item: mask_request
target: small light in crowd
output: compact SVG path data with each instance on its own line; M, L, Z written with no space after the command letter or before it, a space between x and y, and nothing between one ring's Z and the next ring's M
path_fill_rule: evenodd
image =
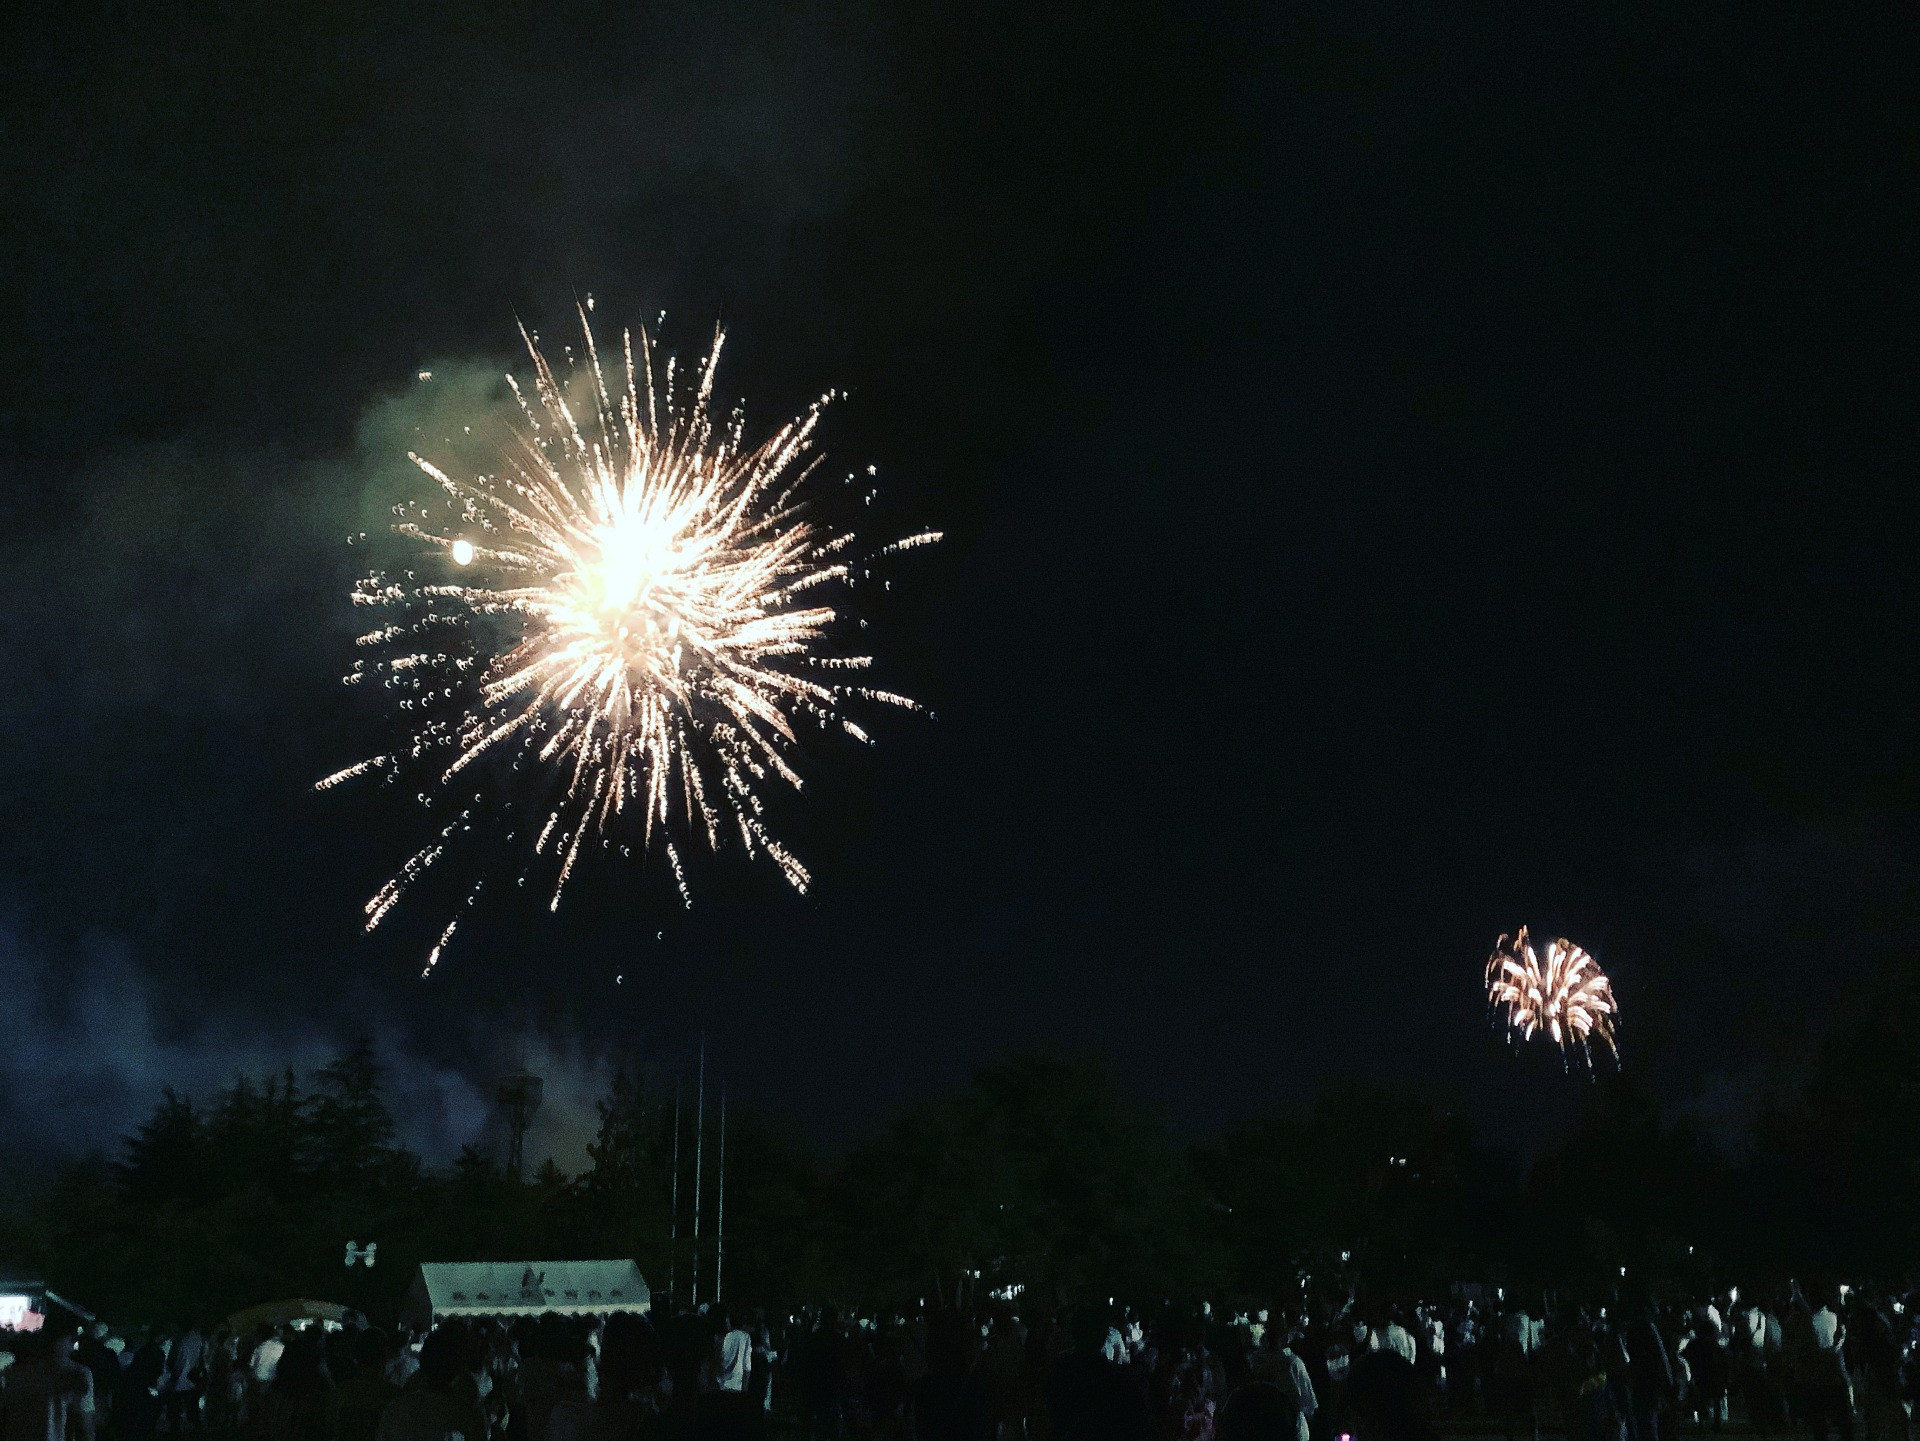
M475 557L475 548L469 540L462 538L454 540L451 547L451 554L455 564L462 566L470 565Z

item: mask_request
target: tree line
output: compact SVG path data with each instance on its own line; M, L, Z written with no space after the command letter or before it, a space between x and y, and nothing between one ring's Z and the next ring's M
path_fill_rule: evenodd
M1729 1155L1686 1118L1667 1117L1627 1072L1582 1081L1578 1118L1521 1162L1459 1115L1404 1086L1336 1083L1307 1106L1271 1108L1201 1144L1185 1144L1099 1060L1019 1055L982 1070L966 1088L920 1101L843 1157L823 1157L769 1118L735 1107L729 1116L725 1272L728 1298L779 1307L810 1301L872 1307L983 1300L1013 1285L1030 1305L1112 1294L1147 1300L1264 1302L1339 1272L1365 1286L1431 1294L1452 1282L1603 1290L1625 1265L1687 1285L1823 1271L1904 1280L1920 1270L1920 1084L1911 1040L1920 1010L1911 978L1863 1016L1833 1030L1797 1085L1766 1106L1747 1145ZM240 1077L204 1102L168 1091L116 1152L71 1163L50 1188L0 1219L0 1260L42 1274L54 1288L123 1323L213 1320L250 1303L302 1295L392 1315L419 1260L632 1256L655 1289L687 1300L696 1264L712 1286L712 1178L703 1255L695 1254L684 1178L678 1235L673 1225L673 1093L623 1073L603 1099L586 1169L566 1176L549 1160L524 1182L475 1147L437 1168L400 1145L373 1049L363 1041L309 1076ZM343 1267L345 1241L378 1242L377 1267Z

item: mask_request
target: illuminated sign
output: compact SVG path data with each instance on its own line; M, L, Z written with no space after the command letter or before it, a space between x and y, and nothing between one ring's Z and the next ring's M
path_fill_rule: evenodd
M33 1297L27 1294L11 1293L0 1293L0 1329L19 1331L34 1331L40 1328L46 1318L33 1309Z

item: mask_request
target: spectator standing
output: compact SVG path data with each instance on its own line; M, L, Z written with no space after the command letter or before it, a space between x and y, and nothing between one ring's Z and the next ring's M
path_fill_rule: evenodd
M1026 1336L1017 1319L1010 1315L999 1315L992 1321L984 1355L977 1357L976 1369L984 1384L996 1436L1024 1437L1027 1408L1026 1390Z
M354 1334L351 1344L353 1371L338 1386L335 1399L338 1441L374 1441L380 1419L386 1407L399 1393L399 1389L388 1380L385 1373L390 1357L390 1344L384 1332L374 1329L364 1329Z
M1291 1441L1298 1415L1291 1398L1281 1389L1265 1382L1253 1381L1236 1389L1221 1409L1216 1430L1216 1441Z
M1417 1345L1411 1333L1402 1325L1399 1312L1394 1308L1384 1308L1378 1316L1369 1336L1368 1345L1371 1350L1387 1349L1402 1357L1411 1366L1417 1365Z
M148 1335L135 1349L123 1372L113 1405L116 1441L151 1441L156 1434L162 1409L161 1388L166 1368L166 1354L156 1339Z
M619 1312L607 1320L602 1337L597 1395L593 1401L586 1431L586 1441L636 1441L654 1434L662 1410L663 1349L657 1333L645 1317Z
M1443 1394L1448 1386L1446 1326L1441 1311L1436 1307L1419 1306L1415 1308L1420 1353L1417 1365L1422 1372L1430 1389Z
M1749 1424L1756 1433L1765 1434L1770 1428L1772 1413L1767 1374L1767 1316L1755 1297L1730 1309L1728 1354L1730 1391L1736 1396Z
M23 1340L17 1362L7 1374L3 1399L0 1403L0 1437L7 1441L69 1441L69 1427L83 1441L95 1441L94 1380L89 1369L72 1358L77 1337L72 1333L29 1333Z
M206 1426L209 1431L230 1432L237 1425L239 1396L237 1388L244 1385L244 1369L237 1360L238 1341L223 1326L210 1337L208 1345L207 1377L204 1389Z
M168 1429L177 1437L189 1430L202 1430L201 1397L207 1376L207 1342L200 1330L190 1327L176 1336L168 1357L168 1367L163 1388Z
M1354 1357L1348 1380L1346 1397L1349 1422L1356 1441L1437 1441L1437 1435L1423 1411L1414 1364L1391 1345L1362 1351Z
M262 1326L256 1343L249 1355L249 1368L252 1394L258 1395L274 1378L280 1361L286 1348L285 1333L268 1326Z
M1908 1419L1901 1405L1899 1384L1900 1356L1889 1314L1880 1301L1856 1296L1847 1311L1851 1338L1850 1358L1857 1381L1854 1393L1860 1398L1862 1417L1868 1441L1905 1441Z
M925 1359L927 1372L914 1386L912 1400L914 1441L991 1441L992 1419L986 1384L977 1367L972 1330L965 1316L955 1311L936 1314L928 1328Z
M420 1364L418 1355L419 1343L414 1333L408 1328L402 1326L384 1371L386 1378L396 1391L403 1389L418 1371Z
M1659 1441L1659 1419L1678 1393L1671 1357L1662 1338L1652 1303L1641 1295L1631 1299L1623 1307L1624 1331L1621 1350L1627 1367L1628 1427L1630 1441Z
M1250 1373L1254 1383L1271 1387L1291 1404L1293 1424L1287 1429L1294 1441L1310 1441L1311 1420L1318 1408L1317 1398L1308 1367L1296 1351L1282 1324L1271 1324L1263 1335L1262 1344L1250 1357ZM1257 1403L1244 1403L1243 1409L1266 1416L1273 1412L1268 1398ZM1229 1430L1224 1413L1220 1424L1223 1435Z
M487 1424L476 1403L455 1386L467 1366L469 1343L464 1333L444 1323L433 1331L422 1344L416 1381L387 1405L376 1428L375 1441L446 1441L450 1434L458 1434L465 1441L486 1441Z
M106 1429L110 1424L112 1402L117 1390L122 1370L120 1357L107 1343L109 1328L105 1323L96 1321L76 1347L75 1359L85 1366L92 1375L97 1429Z
M1052 1362L1045 1381L1045 1399L1054 1441L1148 1441L1153 1432L1146 1402L1126 1369L1103 1359L1107 1327L1105 1316L1090 1312L1075 1329L1072 1348Z
M1517 1435L1537 1441L1539 1432L1536 1353L1539 1330L1523 1308L1508 1314L1497 1338L1487 1340L1493 1352L1488 1369L1488 1401L1503 1434L1509 1440Z
M729 1314L723 1313L714 1372L715 1389L745 1394L752 1362L753 1340L749 1333L735 1323Z
M284 1342L271 1380L256 1397L246 1428L249 1441L334 1441L335 1423L333 1388L325 1365L324 1344L320 1331L297 1332ZM467 1441L485 1441L470 1436Z
M1723 1348L1717 1311L1709 1304L1691 1315L1685 1342L1685 1355L1690 1381L1691 1404L1700 1425L1718 1430L1724 1419L1728 1386L1727 1353Z
M749 1395L765 1413L772 1411L772 1381L776 1350L764 1310L756 1309L752 1328L753 1350L749 1382ZM920 1328L918 1348L911 1344L915 1334L911 1323L905 1332L909 1344L905 1352L906 1372L910 1385L924 1374L924 1326Z
M837 1308L824 1306L815 1325L799 1337L795 1347L794 1368L799 1399L810 1423L818 1434L837 1437L843 1426L848 1394L848 1343L842 1332Z
M1808 1316L1802 1352L1805 1375L1802 1387L1806 1420L1815 1441L1824 1441L1830 1430L1838 1434L1840 1441L1853 1441L1853 1422L1850 1390L1845 1360L1846 1330L1839 1313L1837 1296L1830 1291L1820 1297L1821 1305Z
M1580 1441L1619 1441L1626 1424L1619 1408L1620 1386L1612 1370L1612 1337L1596 1319L1583 1311L1566 1347L1571 1365L1572 1399L1569 1415L1571 1427L1576 1427Z

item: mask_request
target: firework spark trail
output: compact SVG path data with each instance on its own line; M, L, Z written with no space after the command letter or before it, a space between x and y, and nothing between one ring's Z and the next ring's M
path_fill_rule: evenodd
M731 836L751 855L762 852L803 893L810 873L766 828L764 793L771 781L800 790L795 722L804 717L868 743L868 732L843 711L851 701L919 709L898 693L847 683L872 657L829 653L838 611L817 593L854 580L853 535L807 519L798 496L817 468L812 439L829 394L756 446L746 445L741 411L716 425L710 402L724 335L718 331L688 393L671 358L658 371L649 335L625 336L613 391L583 308L584 357L570 394L523 326L534 375L533 399L508 375L524 426L501 474L461 480L416 453L408 456L445 496L450 520L432 525L425 507L397 507L397 532L442 553L448 566L434 582L369 573L352 593L356 604L402 613L357 638L376 658L355 663L348 684L374 678L396 693L407 738L395 751L358 762L318 782L321 790L368 773L391 783L417 777L421 804L463 804L451 789L469 767L498 759L548 787L531 850L554 867L549 907L556 908L586 846L631 830L644 850L660 841L684 904L691 900L676 832L716 850ZM478 794L366 903L371 931L475 821ZM895 540L872 558L934 543L936 531ZM456 914L433 947L426 970L439 960L459 921Z
M1523 926L1515 937L1501 936L1487 964L1486 977L1489 1005L1504 1012L1508 1031L1526 1040L1543 1031L1564 1056L1577 1044L1590 1063L1592 1043L1597 1040L1618 1059L1614 1030L1619 1012L1608 979L1590 954L1567 939L1554 939L1541 957Z

